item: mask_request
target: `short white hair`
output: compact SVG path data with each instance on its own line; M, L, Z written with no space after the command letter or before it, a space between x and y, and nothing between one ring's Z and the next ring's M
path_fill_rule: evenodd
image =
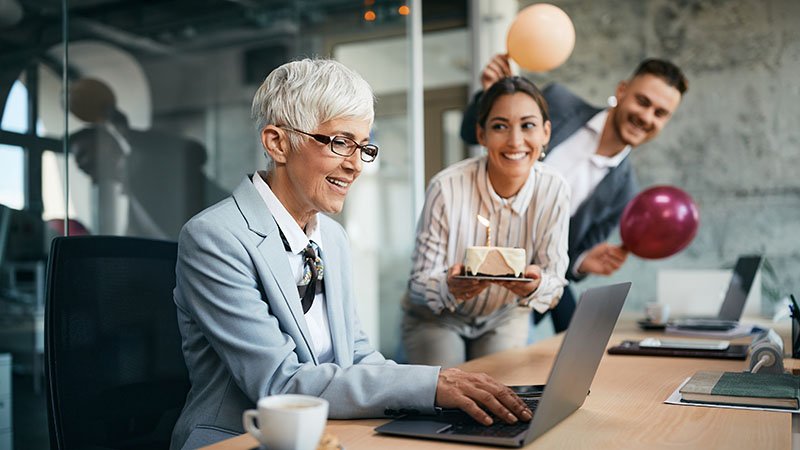
M374 106L375 98L371 87L359 74L334 60L308 58L283 64L271 72L258 89L252 101L251 115L259 133L268 125L285 126L312 133L320 124L336 119L345 119L368 120L370 127L374 120ZM297 148L302 137L294 133L288 133L292 148Z

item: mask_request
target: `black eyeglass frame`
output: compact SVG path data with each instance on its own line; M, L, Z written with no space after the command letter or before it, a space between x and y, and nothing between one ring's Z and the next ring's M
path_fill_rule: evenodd
M364 162L369 163L375 161L379 152L379 147L374 144L365 144L363 145L348 137L339 135L329 136L305 132L294 128L281 126L282 129L299 133L311 137L316 141L323 144L329 145L330 150L336 155L344 157L350 157L358 150L360 150L360 159ZM348 153L341 153L334 148L334 143L337 139L352 143L352 146L346 145L353 150Z

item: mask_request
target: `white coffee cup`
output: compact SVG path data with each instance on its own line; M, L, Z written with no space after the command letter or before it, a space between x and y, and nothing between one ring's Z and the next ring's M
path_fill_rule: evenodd
M285 394L263 397L257 403L257 409L246 410L243 414L243 427L269 450L315 450L320 440L326 424L329 404L326 400L312 396L291 394ZM254 418L258 418L258 426L253 422Z
M645 316L651 323L656 324L662 324L667 322L669 317L670 310L669 305L655 302L646 304L645 309Z

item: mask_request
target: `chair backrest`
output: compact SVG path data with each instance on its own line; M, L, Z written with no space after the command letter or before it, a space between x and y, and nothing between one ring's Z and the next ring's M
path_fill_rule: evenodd
M112 449L168 449L172 430L185 401L190 384L181 349L181 340L172 293L175 283L176 243L137 238L102 236L78 236L53 239L48 266L45 324L45 364L51 449L62 450L98 447Z

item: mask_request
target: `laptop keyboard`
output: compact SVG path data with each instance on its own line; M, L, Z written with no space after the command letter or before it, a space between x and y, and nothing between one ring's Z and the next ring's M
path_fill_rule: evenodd
M494 424L487 426L477 422L465 413L461 413L459 418L455 418L451 426L440 433L477 436L486 437L513 437L527 430L531 423L519 421L515 424L509 424L493 416ZM528 398L522 397L522 399L534 414L539 402L540 398Z

